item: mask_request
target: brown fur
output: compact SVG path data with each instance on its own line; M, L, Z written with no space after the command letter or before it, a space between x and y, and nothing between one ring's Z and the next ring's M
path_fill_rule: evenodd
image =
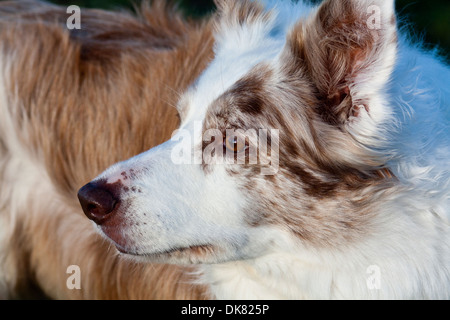
M117 299L166 299L207 298L205 288L191 283L190 268L162 265L146 265L123 259L97 234L77 204L76 195L78 189L113 163L126 159L167 140L179 123L174 105L180 92L186 89L205 67L212 56L212 40L210 24L188 22L161 1L155 1L152 6L144 4L137 17L127 13L111 13L95 10L82 9L82 29L69 32L65 27L66 14L64 8L33 2L0 2L1 29L0 34L3 55L12 63L7 75L11 80L9 89L11 105L24 108L20 110L11 110L11 114L20 114L17 119L18 134L34 159L44 164L58 194L49 194L49 199L28 199L30 206L42 205L31 213L20 212L11 246L19 276L15 290L17 297L29 290L31 284L38 286L46 296L54 298ZM66 286L66 268L73 263L81 268L82 290L68 290ZM0 151L5 149L0 139Z

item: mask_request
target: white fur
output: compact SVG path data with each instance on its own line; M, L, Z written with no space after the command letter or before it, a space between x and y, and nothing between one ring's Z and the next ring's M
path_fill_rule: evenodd
M238 213L242 210L241 196L223 172L218 171L206 179L199 165L177 165L167 166L171 163L170 154L170 148L175 144L170 141L164 144L128 161L114 166L99 177L101 179L132 168L138 170L143 167L144 173L137 171L138 178L132 180L133 186L140 189L143 193L138 195L132 194L120 200L124 202L130 201L131 205L127 210L131 214L130 218L136 225L126 228L122 232L136 244L128 249L137 254L149 254L181 247L221 243L224 250L228 250L224 255L230 259L239 258L232 248L232 244L243 244L247 241L246 230L241 230L242 220ZM229 201L223 197L224 194L235 201ZM184 179L187 175L191 179ZM198 230L202 230L201 237ZM137 236L140 232L143 236ZM127 185L126 181L122 182Z
M377 299L450 299L450 293L448 289L450 278L447 267L450 263L448 227L443 221L434 217L421 206L418 200L413 206L409 195L402 199L392 199L392 203L387 204L383 216L379 217L378 231L364 241L347 248L342 251L309 248L294 240L280 237L284 234L281 229L273 252L256 259L204 266L204 283L209 284L212 291L218 299ZM373 266L379 269L380 287L372 287L368 284L374 275L369 272Z

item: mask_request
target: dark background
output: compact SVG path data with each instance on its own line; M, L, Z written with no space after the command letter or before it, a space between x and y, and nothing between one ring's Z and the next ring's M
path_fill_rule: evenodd
M450 0L396 0L397 11L404 21L411 25L410 29L413 30L413 35L418 39L423 39L425 45L429 48L433 48L437 46L441 49L441 54L445 55L450 62L450 51ZM112 9L117 8L132 8L134 3L138 3L142 0L50 0L56 3L66 5L74 4L83 7ZM198 17L211 12L214 8L213 0L172 0L179 4L180 8L189 16L194 17ZM314 2L320 2L320 0L311 0Z

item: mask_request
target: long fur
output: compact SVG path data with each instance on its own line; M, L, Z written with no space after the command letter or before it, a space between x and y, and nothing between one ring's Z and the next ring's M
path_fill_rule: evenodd
M174 106L177 97L195 78L211 58L212 39L210 26L205 23L188 23L172 8L159 1L150 6L144 3L137 17L127 13L112 13L95 10L82 9L83 29L69 32L65 26L67 15L64 8L34 1L1 2L1 61L0 186L1 249L0 254L0 297L7 298L27 297L38 286L37 294L55 298L84 298L93 299L126 298L152 299L157 298L205 298L204 289L191 284L190 268L159 265L145 265L123 260L94 230L80 209L75 196L78 188L98 174L103 168L159 144L169 137L179 122ZM78 265L82 271L82 290L69 290L66 286L68 265Z

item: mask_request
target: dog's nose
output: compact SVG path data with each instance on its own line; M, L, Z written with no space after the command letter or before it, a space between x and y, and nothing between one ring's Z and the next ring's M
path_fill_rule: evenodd
M106 221L111 214L114 210L118 202L110 190L108 190L107 184L101 183L88 183L79 190L78 194L78 198L80 202L82 208L86 216L97 224L101 224Z

